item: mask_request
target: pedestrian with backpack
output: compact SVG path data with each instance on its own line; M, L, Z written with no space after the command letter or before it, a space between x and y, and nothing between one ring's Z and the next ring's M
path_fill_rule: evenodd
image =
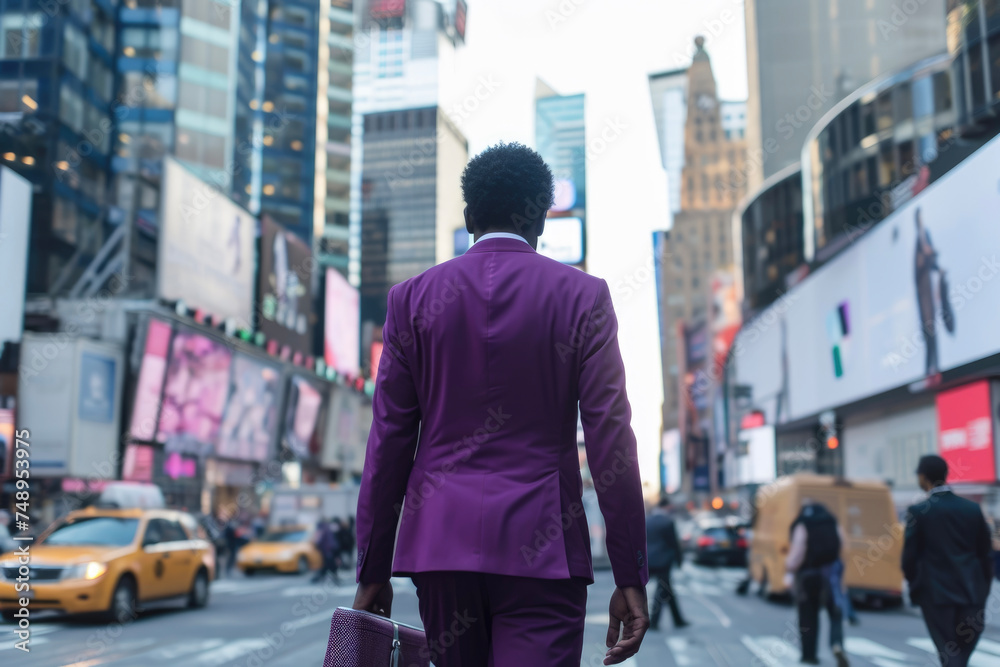
M802 656L801 663L818 665L817 649L819 634L819 613L821 608L826 607L830 620L830 646L839 667L848 667L849 663L843 647L843 611L838 604L839 591L834 591L834 581L839 582L838 571L844 539L836 518L825 506L809 499L803 499L802 508L791 529L791 544L786 563L787 576L794 579L794 588L797 605Z

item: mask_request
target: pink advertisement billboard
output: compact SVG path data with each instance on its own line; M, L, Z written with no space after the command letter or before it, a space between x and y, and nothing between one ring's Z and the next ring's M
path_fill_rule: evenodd
M360 303L358 291L335 269L328 268L326 278L324 348L324 359L327 366L334 368L338 373L357 376L359 372L360 348Z
M155 434L161 392L166 369L171 332L170 324L150 318L148 325L144 353L134 400L130 431L131 439L142 441L152 441Z
M216 450L217 456L245 460L262 461L268 458L271 441L275 433L277 420L280 374L276 368L254 360L238 353L233 359L231 385Z
M164 389L157 440L166 444L168 450L177 451L210 452L217 441L229 386L231 351L224 345L192 332L178 332L173 340Z
M286 419L285 441L288 448L299 458L308 458L310 454L310 446L317 424L323 401L323 394L303 377L294 377L291 382Z

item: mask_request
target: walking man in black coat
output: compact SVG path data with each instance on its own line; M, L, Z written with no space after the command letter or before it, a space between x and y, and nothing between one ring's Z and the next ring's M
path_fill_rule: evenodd
M906 525L902 567L909 586L911 602L921 607L929 633L938 651L942 667L966 667L984 628L986 603L993 573L990 532L980 507L975 503L954 494L946 483L948 472L947 462L939 456L928 455L921 458L917 470L919 486L929 494L927 499L909 508Z
M671 570L676 564L679 568L684 560L675 524L668 511L670 501L664 496L646 521L648 562L650 578L657 580L657 588L653 603L650 621L652 630L657 630L663 603L669 604L675 628L682 628L688 625L687 621L682 617L677 600L671 585Z

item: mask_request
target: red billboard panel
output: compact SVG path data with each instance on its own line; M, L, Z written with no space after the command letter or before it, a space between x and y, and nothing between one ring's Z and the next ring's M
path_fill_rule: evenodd
M458 35L464 42L466 30L467 6L463 0L457 0L455 16L455 27Z
M375 19L397 18L405 16L406 3L405 0L372 0L370 7L370 16Z
M982 380L939 393L937 397L938 429L938 439L940 454L947 462L949 467L949 482L990 483L996 481L994 444L989 381Z

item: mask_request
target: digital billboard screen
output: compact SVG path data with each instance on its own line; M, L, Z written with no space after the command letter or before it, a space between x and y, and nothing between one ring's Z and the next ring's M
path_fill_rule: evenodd
M216 454L221 457L264 462L269 456L271 442L276 432L281 375L277 368L237 353L232 360L230 389L221 425Z
M467 6L464 0L457 0L455 15L455 28L458 35L463 41L465 39L466 31L467 11Z
M922 392L939 381L940 374L1000 352L1000 339L996 335L996 315L1000 310L999 268L990 249L1000 248L1000 227L994 219L1000 203L995 167L1000 161L1000 139L995 138L855 240L848 247L744 326L734 344L739 383L751 386L754 397L778 396L776 407L764 410L775 423L788 422L900 387Z
M942 457L948 462L948 482L989 483L996 481L993 417L990 382L986 379L938 393L936 399L938 422L938 446Z
M360 351L360 303L359 294L336 269L328 268L326 279L324 350L324 360L327 366L333 368L339 373L357 375L359 371Z
M232 354L228 347L199 334L180 330L174 337L167 371L157 435L157 440L166 444L168 450L201 453L211 452L216 443L227 397Z
M370 16L375 19L397 18L405 16L406 4L405 0L371 0L370 5Z
M157 420L160 404L160 398L166 371L167 361L172 330L170 324L154 319L149 319L147 328L144 352L134 398L130 430L131 439L149 442L155 438Z
M293 452L300 459L308 458L310 454L310 447L320 414L324 397L320 390L304 377L296 376L291 379L286 414L284 440L287 448Z
M312 324L310 318L313 304L311 289L312 273L316 265L310 247L297 236L276 223L266 215L261 218L261 236L260 265L258 292L260 302L258 328L265 336L304 354L313 354Z
M583 262L585 245L584 238L584 224L581 218L570 217L566 218L546 218L543 234L539 237L538 253L565 264L575 265Z
M189 307L202 310L221 320L233 317L241 328L251 329L253 310L256 220L226 196L192 174L174 160L166 158L161 197L162 207L158 237L158 295L166 301L182 300Z

